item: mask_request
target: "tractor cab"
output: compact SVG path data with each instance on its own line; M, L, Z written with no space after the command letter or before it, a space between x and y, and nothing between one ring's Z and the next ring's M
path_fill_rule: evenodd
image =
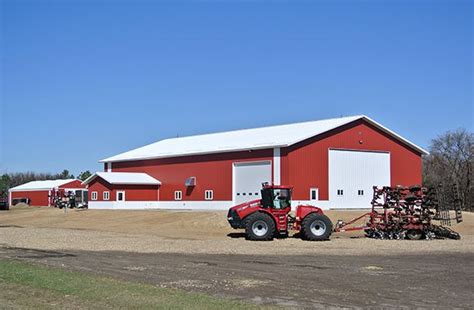
M261 204L263 208L269 208L282 210L291 207L291 200L292 188L287 186L280 186L270 185L265 183L262 184L261 197L262 197Z

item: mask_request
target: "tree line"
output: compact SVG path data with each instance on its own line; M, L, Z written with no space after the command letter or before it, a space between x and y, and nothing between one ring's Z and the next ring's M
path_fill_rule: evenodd
M3 197L7 197L9 189L16 186L27 183L31 181L45 180L68 179L75 179L74 175L70 173L66 168L62 172L54 174L52 173L21 172L11 173L6 173L0 176L0 193ZM87 179L92 173L88 170L80 173L77 177L78 179L83 180Z
M432 140L428 150L431 153L423 158L423 185L437 187L441 193L447 196L452 196L453 186L457 186L462 209L468 211L474 211L474 185L473 181L474 167L474 134L464 129L459 129L455 131L450 131L443 134Z

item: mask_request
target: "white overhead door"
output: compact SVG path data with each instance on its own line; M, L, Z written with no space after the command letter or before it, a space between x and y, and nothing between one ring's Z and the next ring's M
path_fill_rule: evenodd
M329 200L331 208L370 208L373 192L373 186L390 186L390 154L383 152L372 152L341 150L329 150Z
M233 172L233 195L234 203L238 204L252 200L260 199L260 191L263 182L271 182L271 162L266 161L264 162L236 163L234 163Z

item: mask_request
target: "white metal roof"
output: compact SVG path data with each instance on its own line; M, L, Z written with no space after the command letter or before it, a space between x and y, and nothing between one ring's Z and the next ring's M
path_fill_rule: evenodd
M161 158L226 152L264 149L279 147L286 147L350 123L357 120L363 119L396 138L403 143L423 154L428 154L427 151L404 138L364 115L353 116L322 120L265 127L199 135L185 137L166 139L101 160L100 162L113 162Z
M156 179L145 173L120 172L97 172L91 176L84 181L83 184L87 184L97 177L99 177L111 184L139 185L159 185L162 183Z
M57 180L49 180L37 181L33 181L14 187L9 190L11 191L18 191L39 190L48 190L59 187L65 184L75 181L77 179L61 179Z

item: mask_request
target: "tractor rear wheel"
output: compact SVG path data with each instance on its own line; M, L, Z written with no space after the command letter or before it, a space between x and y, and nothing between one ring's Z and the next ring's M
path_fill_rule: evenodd
M332 222L326 215L317 213L311 213L304 218L301 225L301 235L303 239L308 240L315 241L328 240L332 232L333 228Z
M263 241L268 240L272 240L274 236L275 232L275 223L273 219L268 215L260 212L256 212L248 216L245 222L246 237L250 240Z

